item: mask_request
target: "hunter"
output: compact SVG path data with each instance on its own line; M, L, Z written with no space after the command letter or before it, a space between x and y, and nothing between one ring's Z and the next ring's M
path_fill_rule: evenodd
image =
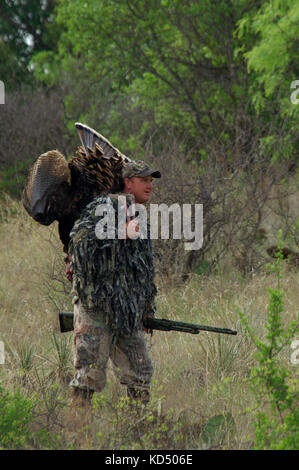
M137 237L129 237L127 233L122 239L118 238L118 206L119 195L125 202L127 212L134 203L143 204L149 202L152 192L152 179L161 177L161 172L152 169L144 162L139 160L126 163L122 168L123 192L119 194L101 195L87 205L71 230L68 251L71 259L70 268L72 273L74 314L74 364L76 371L74 378L70 383L73 397L72 402L80 406L89 403L94 392L101 392L105 386L108 359L110 359L115 373L121 384L126 385L128 397L145 405L150 400L150 388L153 372L153 367L144 336L142 322L144 316L153 316L155 312L155 298L157 290L154 281L155 271L149 227L147 224L147 238L138 237L138 224L134 225ZM96 233L96 226L101 218L99 208L104 203L113 209L115 216L115 233L107 238L99 239ZM128 216L127 225L130 221Z

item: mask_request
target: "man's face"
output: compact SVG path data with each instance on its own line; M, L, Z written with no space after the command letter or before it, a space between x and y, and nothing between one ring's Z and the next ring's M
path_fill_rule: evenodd
M124 178L125 187L124 191L133 194L135 197L135 201L140 204L147 202L150 198L152 191L152 176L150 175L145 177L139 177L135 176L131 178Z

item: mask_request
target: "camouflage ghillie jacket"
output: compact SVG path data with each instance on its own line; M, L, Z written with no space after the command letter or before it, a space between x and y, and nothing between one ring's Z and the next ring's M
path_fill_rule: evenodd
M154 282L154 261L149 230L149 225L147 225L147 239L118 239L118 200L116 195L99 196L86 206L71 230L68 251L71 257L71 269L73 273L73 293L78 296L85 308L95 310L104 315L107 322L113 330L123 329L131 333L133 329L142 327L142 316L147 315L154 315L155 311L154 299L157 291ZM108 204L112 206L115 211L115 238L99 239L96 232L96 226L103 217L96 214L100 204ZM127 207L133 203L132 196L126 195Z

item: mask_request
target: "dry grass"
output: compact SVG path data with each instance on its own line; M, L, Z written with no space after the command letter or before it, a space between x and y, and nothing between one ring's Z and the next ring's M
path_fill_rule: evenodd
M245 312L252 327L260 338L264 337L268 303L267 287L275 287L276 282L272 275L262 272L245 279L232 270L206 277L194 275L186 284L176 287L161 288L157 299L159 317L238 329L237 337L201 332L199 336L173 332L155 332L148 342L155 368L152 401L143 417L129 412L125 397L125 392L109 369L107 386L102 395L96 395L92 415L86 424L70 415L68 382L73 372L72 359L72 333L61 335L53 333L58 330L57 310L71 310L68 282L63 277L63 255L57 235L57 226L43 227L32 221L17 202L7 201L2 204L0 215L0 262L1 268L0 291L0 339L5 343L6 363L0 367L0 381L10 389L20 388L25 395L37 401L34 425L60 435L59 448L125 449L191 449L210 448L239 449L252 448L252 415L245 410L252 405L252 396L247 379L254 361L254 347L240 325L238 311ZM221 443L209 444L202 439L202 430L209 418L223 412L232 414L236 432L227 433ZM298 307L297 292L299 272L287 269L284 278L285 303L283 319L286 325L294 319ZM282 352L282 360L293 377L297 368L290 363L291 349L285 348Z

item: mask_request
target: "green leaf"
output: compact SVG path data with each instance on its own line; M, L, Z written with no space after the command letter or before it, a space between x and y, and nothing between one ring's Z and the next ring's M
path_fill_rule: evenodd
M201 435L202 438L205 443L211 446L216 446L222 443L225 438L231 439L234 437L236 430L235 422L231 414L232 413L222 413L214 416L208 420L203 429Z
M211 267L210 263L204 260L200 263L200 265L195 269L195 273L199 275L205 275L209 273L211 268Z

